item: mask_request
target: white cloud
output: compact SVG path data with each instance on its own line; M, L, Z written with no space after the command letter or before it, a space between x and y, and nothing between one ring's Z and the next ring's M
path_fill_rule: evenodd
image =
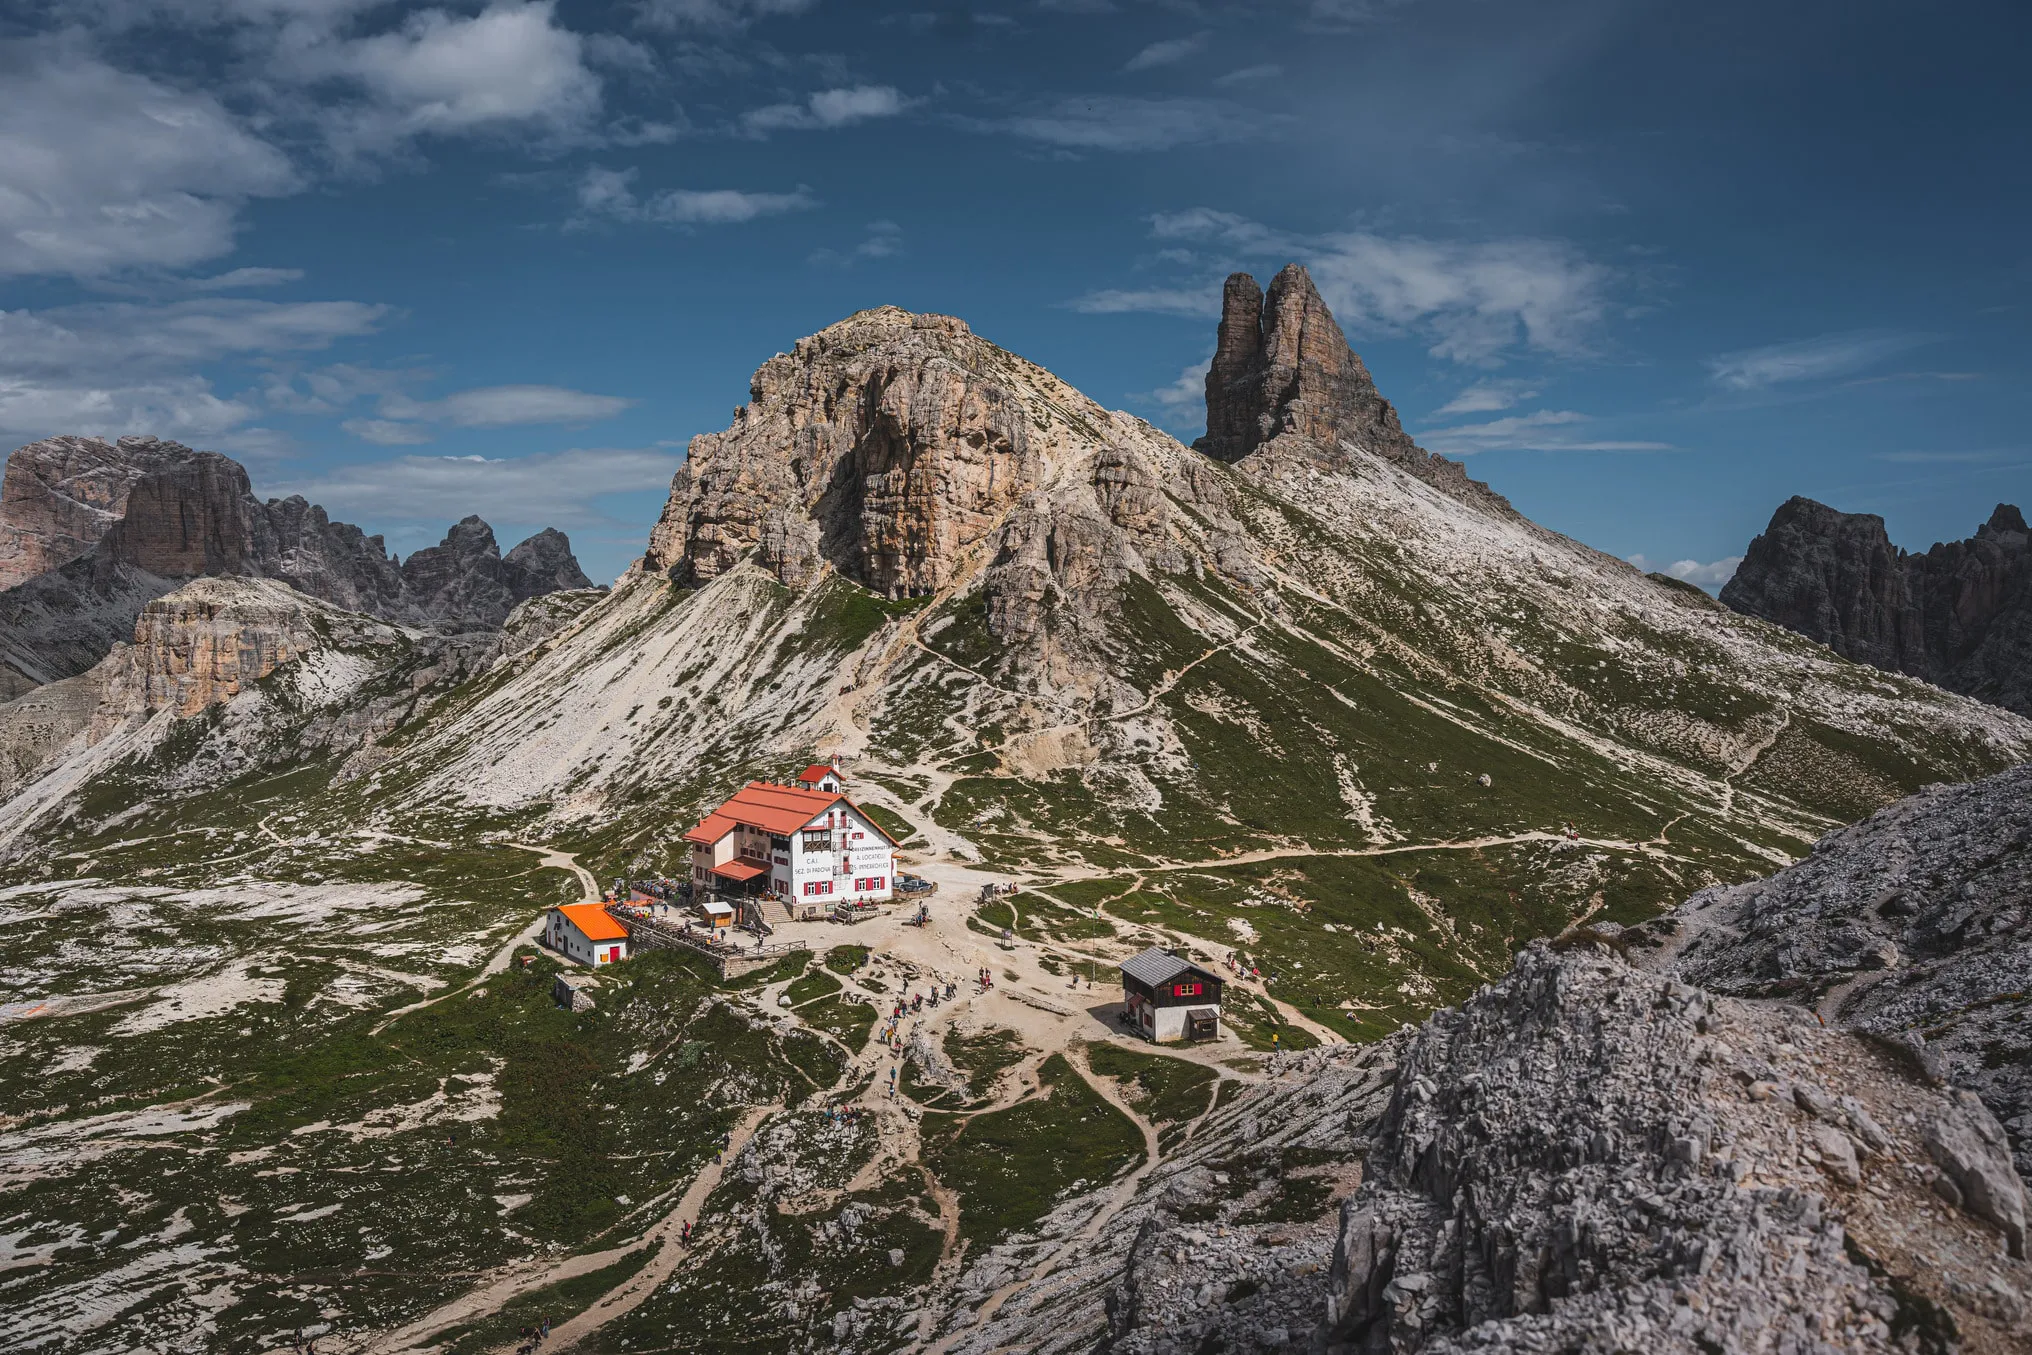
M1911 464L1952 464L1992 462L2023 454L2026 449L2016 448L2007 450L1923 451L1903 451L1873 454L1871 459L1885 462Z
M609 521L593 501L610 494L666 489L682 458L678 452L653 449L573 449L516 458L453 457L413 455L336 467L318 475L262 488L264 493L301 495L353 520L444 521L475 512L492 522L544 522L569 528Z
M306 274L300 269L261 267L242 267L211 277L185 280L183 287L194 292L211 292L266 287L301 280Z
M1588 439L1558 430L1590 422L1590 416L1572 410L1542 410L1481 423L1426 430L1418 434L1418 442L1430 450L1459 458L1493 450L1527 450L1593 452L1643 452L1669 450L1672 444L1650 441Z
M648 27L666 30L684 28L724 29L740 28L760 19L802 14L815 7L817 0L641 0L639 11L643 22Z
M1066 149L1129 152L1158 151L1191 144L1227 144L1261 137L1287 119L1223 101L1191 98L1099 97L1063 99L1048 110L978 125Z
M818 265L831 265L845 267L864 261L892 257L902 253L902 227L893 221L878 220L868 224L864 238L850 250L842 251L825 248L814 251L809 257L809 262Z
M32 441L61 433L105 437L144 433L182 439L209 437L247 422L257 411L244 401L217 396L205 380L192 376L95 384L31 381L0 373L0 425L11 441Z
M1273 63L1263 63L1236 69L1216 78L1213 83L1216 87L1229 88L1274 78L1283 74L1284 69L1281 65Z
M1714 381L1730 390L1747 391L1784 383L1846 376L1897 354L1933 341L1936 336L1878 331L1859 331L1825 335L1810 339L1755 348L1712 358L1705 363Z
M434 435L426 425L437 424L471 428L488 428L524 425L591 422L613 417L635 402L626 398L594 394L550 385L503 385L464 390L436 400L419 401L392 389L384 392L378 404L379 418L354 418L341 425L346 431L369 442L385 445L415 445L431 441Z
M1434 417L1497 411L1510 408L1525 400L1535 398L1539 393L1526 382L1515 380L1490 380L1476 383L1463 390L1447 403L1434 411Z
M1217 318L1221 312L1221 289L1217 283L1199 287L1168 289L1109 289L1091 292L1066 303L1068 309L1087 314L1150 313L1179 315L1190 318Z
M363 440L379 445L416 445L430 442L434 436L432 432L417 425L387 420L357 418L344 421L340 426L347 432Z
M1309 237L1281 232L1246 218L1206 207L1153 217L1153 232L1159 239L1208 241L1244 255L1303 260L1343 329L1355 334L1415 335L1426 339L1431 355L1466 364L1492 365L1517 346L1563 355L1581 353L1607 313L1614 273L1564 241L1528 237L1463 243L1350 231Z
M609 418L628 408L634 401L620 397L600 395L549 385L503 385L465 390L435 401L423 402L392 398L382 401L382 412L392 417L446 423L463 427L493 427L528 424L581 422Z
M1654 563L1641 553L1627 557L1628 563L1643 571L1661 573L1711 591L1717 591L1728 582L1742 561L1742 556L1728 557L1704 564L1692 559L1684 559L1667 564Z
M1136 72L1178 63L1196 53L1205 45L1208 35L1203 32L1184 37L1151 43L1132 56L1123 68L1127 72Z
M1130 398L1158 408L1166 418L1175 421L1197 421L1203 418L1205 406L1205 379L1212 363L1210 358L1183 368L1175 381L1156 390L1136 394Z
M416 136L471 134L511 130L567 141L584 137L600 111L602 83L586 63L585 39L555 23L554 0L497 0L477 15L463 16L432 8L411 15L399 29L354 39L307 33L278 51L279 68L303 80L338 79L355 84L366 97L358 103L330 106L321 114L334 145L344 153L387 151Z
M244 399L220 396L194 369L212 361L320 349L340 339L372 333L388 308L349 302L282 303L205 297L162 305L103 303L45 310L0 312L0 431L37 438L63 432L96 435L144 433L186 438L212 436L247 422L258 411Z
M285 154L248 130L209 94L176 90L51 42L0 43L0 275L55 274L95 277L135 268L179 268L225 254L234 246L237 213L246 200L295 192L301 183Z
M827 130L870 120L897 116L911 104L895 87L861 85L814 92L803 104L781 103L755 109L742 116L741 127L748 135L759 138L780 130Z
M803 186L790 193L759 193L728 189L708 190L670 189L641 200L633 192L634 168L618 171L593 166L583 175L578 192L579 204L584 215L577 224L597 215L623 221L686 225L740 223L767 216L817 207L817 201Z

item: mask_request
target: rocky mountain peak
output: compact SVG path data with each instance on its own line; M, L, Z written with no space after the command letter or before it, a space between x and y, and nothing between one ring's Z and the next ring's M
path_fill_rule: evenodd
M1294 262L1278 272L1265 294L1248 273L1231 274L1225 286L1216 352L1206 377L1207 433L1193 445L1215 459L1235 463L1282 437L1294 437L1328 462L1344 464L1350 446L1395 462L1440 490L1488 510L1510 514L1508 501L1467 476L1461 464L1424 452L1404 431L1395 408L1380 394L1365 364L1353 351L1306 269Z
M1847 513L1797 495L1779 506L1764 533L1754 539L1720 599L1736 611L1765 619L1819 641L1849 659L1906 674L2024 713L2032 713L2032 542L2019 509L2002 503L1970 540L1937 544L1923 554L1908 553L1892 544L1880 515Z
M219 453L183 451L139 477L128 492L125 515L106 532L99 558L106 563L124 563L165 578L248 573L253 547L250 507L258 511L244 467Z
M407 603L421 619L483 627L500 626L517 604L548 592L592 586L571 553L568 537L550 528L516 545L504 559L491 526L477 515L469 515L449 529L441 544L414 551L400 567Z
M1978 535L2007 533L2028 534L2028 526L2020 509L2014 505L1999 503L1985 526L1978 529Z
M519 571L524 580L522 600L548 592L582 589L593 586L573 554L568 536L554 528L546 527L509 550L504 558L508 565Z
M125 513L129 493L139 478L166 464L195 453L180 444L147 437L123 437L116 440L60 435L23 446L7 458L4 476L0 476L0 589L10 588L86 555Z
M957 319L884 307L851 315L763 364L751 382L751 398L725 432L695 437L646 553L645 568L698 584L722 575L752 548L759 563L787 584L800 585L824 562L868 588L890 595L916 595L944 585L960 553L985 537L1022 493L1036 483L1040 464L1017 383L1051 377L979 339Z
M459 629L499 627L518 603L550 591L590 587L563 534L547 528L502 557L491 527L473 515L453 527L443 543L398 566L381 537L330 519L325 510L299 496L258 501L243 466L229 457L151 438L96 439L60 436L20 448L9 458L0 499L0 616L0 699L85 671L131 634L145 604L193 578L231 576L272 579L337 607L394 621Z

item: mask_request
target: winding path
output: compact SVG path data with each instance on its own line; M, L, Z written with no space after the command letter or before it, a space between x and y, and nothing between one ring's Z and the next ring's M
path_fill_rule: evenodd
M464 984L433 997L427 998L390 1011L371 1030L370 1035L378 1036L400 1017L469 991L489 977L506 970L516 950L521 946L535 941L542 935L545 917L548 911L547 907L537 913L534 919L513 934L490 957L478 973ZM600 902L597 883L590 871L580 865L574 855L545 847L519 843L506 843L510 847L539 854L542 858L539 865L570 871L579 881L582 893L581 902Z
M689 1253L678 1243L684 1221L695 1218L729 1166L767 1118L783 1109L780 1103L750 1108L731 1133L728 1149L715 1161L706 1165L672 1210L645 1235L641 1243L658 1247L657 1252L643 1268L572 1318L553 1328L549 1350L569 1350L591 1334L642 1305L678 1268ZM513 1350L512 1342L501 1349Z

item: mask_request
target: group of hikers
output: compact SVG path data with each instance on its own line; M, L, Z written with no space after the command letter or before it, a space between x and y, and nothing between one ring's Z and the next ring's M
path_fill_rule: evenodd
M552 1324L551 1318L546 1316L536 1325L526 1325L521 1328L517 1347L518 1355L527 1355L537 1349L550 1335Z

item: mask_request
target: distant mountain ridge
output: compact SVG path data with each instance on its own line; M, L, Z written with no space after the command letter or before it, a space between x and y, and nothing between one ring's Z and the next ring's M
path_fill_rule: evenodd
M563 534L547 528L502 555L488 524L472 515L453 527L442 543L397 562L380 537L336 521L300 496L259 501L241 464L226 456L158 439L57 437L24 446L10 456L0 486L0 579L12 580L0 600L0 697L83 672L131 635L142 606L192 578L215 575L270 578L340 608L408 625L455 629L499 627L517 604L546 592L590 587Z
M1778 508L1765 532L1754 539L1719 598L1735 611L1765 619L1825 644L1846 658L1907 675L2032 716L2032 536L2018 507L2001 503L1971 539L1936 544L1924 553L1909 553L1892 544L1880 515L1846 513L1797 495Z

